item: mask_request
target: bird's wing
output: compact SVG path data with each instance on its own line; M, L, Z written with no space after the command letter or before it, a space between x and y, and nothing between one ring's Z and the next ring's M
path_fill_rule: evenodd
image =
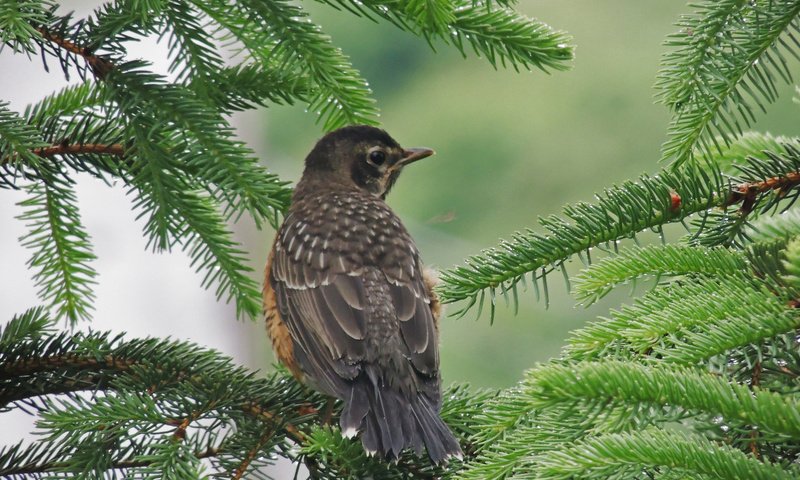
M399 280L395 278L387 278L390 284L389 289L405 345L408 349L407 354L416 370L428 376L433 376L437 374L439 365L437 332L431 306L431 294L427 289L422 274L422 267L418 259L416 260L412 278L406 281Z
M404 351L396 352L408 359L419 374L429 378L438 376L438 348L434 320L430 305L431 299L423 280L421 266L416 249L405 247L397 258L384 257L388 265L378 266L381 284L377 295L372 287L368 293L365 281L366 271L375 269L375 265L365 265L365 257L348 251L318 237L296 232L303 227L288 221L277 238L270 278L280 314L296 344L295 355L299 364L314 378L318 388L337 396L346 390L346 381L357 377L365 358L371 318L377 314L376 305L392 303L390 311L399 325L402 341L392 343Z

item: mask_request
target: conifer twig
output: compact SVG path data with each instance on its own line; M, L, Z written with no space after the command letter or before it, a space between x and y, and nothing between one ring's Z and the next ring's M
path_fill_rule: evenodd
M488 288L492 294L500 287L504 295L513 290L524 274L542 269L559 268L571 256L608 242L630 237L643 230L682 220L693 215L741 204L742 214L747 215L755 206L758 195L774 190L782 195L800 184L800 172L796 164L781 172L787 166L779 162L775 168L781 174L728 186L717 172L710 173L691 168L680 171L664 171L659 179L643 176L639 185L631 183L607 191L597 204L581 204L564 208L572 224L556 216L541 219L541 223L548 231L546 236L529 231L523 234L515 234L512 241L503 241L500 246L467 259L467 265L443 271L439 292L444 304L466 299L470 302L455 315L461 315L478 302L477 297ZM800 156L796 149L787 145L787 164ZM632 208L633 198L645 208ZM777 162L783 157L769 156ZM542 272L541 279L548 273Z
M101 360L94 357L69 354L25 359L7 363L0 363L0 377L7 377L28 375L60 369L71 368L87 369L100 368L114 369L118 371L127 371L140 362L130 359L118 358L108 354ZM306 436L294 425L283 420L281 416L252 403L240 405L241 410L259 419L268 421L272 425L278 425L287 432L287 436L298 444L306 442ZM173 435L176 439L182 439L190 422L196 420L202 412L198 412L180 420L167 420L167 423L177 427ZM99 384L90 382L90 380L101 380L95 376L80 380L83 385L77 385L68 391L75 391L98 388ZM148 393L152 394L155 388L148 389ZM13 398L14 402L22 398Z
M43 147L38 147L30 150L33 154L43 158L50 158L62 155L78 155L82 154L105 155L109 155L124 158L126 150L125 145L119 143L109 144L82 143L70 144L65 142L60 144ZM13 154L5 157L0 157L0 166L15 161L19 155Z
M4 470L0 470L0 476L5 477L16 477L24 475L34 475L56 470L57 469L66 466L66 462L45 462L40 464L30 464ZM153 460L140 460L129 459L117 461L112 463L110 468L114 470L122 470L126 469L146 467L152 464ZM203 459L215 457L222 453L220 448L209 447L205 450L195 453L194 456L198 459Z
M232 480L241 480L252 462L257 457L258 453L269 441L274 435L274 430L271 428L267 428L258 441L247 453L245 457L234 471Z
M83 47L71 41L53 33L43 27L39 27L35 29L41 34L43 38L49 41L60 48L83 58L88 64L96 78L103 80L114 68L114 64L109 60L92 52L88 47Z
M298 444L303 444L306 440L306 435L295 426L293 424L286 422L279 416L274 413L264 409L257 405L253 404L246 404L242 406L242 410L258 418L266 419L277 425L282 425L283 429L287 432L287 436Z
M720 207L730 206L735 204L742 203L742 209L744 213L749 213L752 209L755 198L758 194L767 192L771 190L776 190L781 193L800 185L800 172L790 172L783 176L772 177L760 182L742 183L732 190L730 195L727 200Z
M0 372L5 376L17 376L28 375L44 371L67 368L84 368L88 369L93 367L104 368L113 368L121 371L127 370L138 362L134 360L115 357L111 355L107 355L101 359L89 356L76 355L71 353L66 355L53 355L49 356L28 358L6 363L0 363Z
M125 153L125 146L119 143L111 144L95 144L87 143L69 144L66 143L62 144L33 149L32 152L38 156L47 158L49 157L67 154L107 154L122 157Z
M177 425L175 430L172 435L173 439L177 441L181 441L185 440L188 428L191 423L196 420L202 415L203 411L201 410L191 412L191 414L184 418L179 421L177 420L173 420L166 422L173 425ZM207 409L212 409L214 406L208 406Z

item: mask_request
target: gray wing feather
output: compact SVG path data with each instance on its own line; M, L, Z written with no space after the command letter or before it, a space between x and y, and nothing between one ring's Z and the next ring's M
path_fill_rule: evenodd
M337 275L331 284L325 285L318 287L327 306L332 314L331 318L335 319L339 326L352 338L358 340L364 339L365 331L365 315L363 309L352 305L343 294L343 291L350 295L356 288L362 288L361 298L363 298L363 287L357 285L353 285L353 277Z

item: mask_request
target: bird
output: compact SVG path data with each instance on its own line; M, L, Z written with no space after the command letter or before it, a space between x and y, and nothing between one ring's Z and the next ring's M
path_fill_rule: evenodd
M290 206L276 235L265 269L264 308L268 331L277 357L300 382L343 402L339 424L344 437L360 436L365 453L389 460L398 460L403 451L410 448L420 458L424 447L431 462L441 464L463 455L458 440L439 415L442 404L438 320L442 307L434 290L436 275L424 267L413 238L384 200L405 167L435 153L430 148L402 148L385 130L365 125L352 125L335 130L321 137L305 159L304 171L293 192Z

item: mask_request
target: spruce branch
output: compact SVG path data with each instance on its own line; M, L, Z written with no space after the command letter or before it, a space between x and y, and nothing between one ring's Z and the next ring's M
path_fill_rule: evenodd
M693 246L700 246L712 248L717 247L729 248L734 247L742 247L745 240L743 236L747 228L751 212L749 207L751 200L746 198L744 204L748 207L734 211L710 211L700 213L697 218L693 219L690 228L695 231L688 236L687 243Z
M36 271L34 277L40 298L55 308L57 320L65 319L72 327L79 321L89 319L94 295L92 290L97 272L90 266L95 257L91 249L90 237L81 224L76 197L69 184L53 180L50 184L38 183L32 184L28 190L30 197L19 204L26 210L19 217L31 231L21 239L22 245L32 250L33 254L27 265Z
M44 175L51 176L54 170L32 151L45 145L38 131L30 126L15 112L8 108L8 103L0 101L0 187L9 188L17 188L16 178L33 179Z
M568 68L567 62L573 59L574 49L568 43L572 40L562 32L556 31L544 23L524 18L504 8L495 8L491 9L467 0L459 2L455 10L455 20L451 26L457 35L451 35L453 44L464 54L464 44L468 43L479 56L484 55L495 68L499 62L504 68L508 62L516 71L521 67L529 69L533 66L546 72L550 69L561 70Z
M64 54L56 52L55 54L59 59L74 58L80 58L84 60L94 75L99 80L103 79L114 69L114 64L108 59L102 56L96 54L88 47L80 45L65 37L63 33L53 31L46 27L37 27L37 31L41 34L42 38L51 43L54 49L64 50ZM66 74L68 70L68 64L66 60L62 60L62 67Z
M755 121L754 103L763 111L765 102L774 102L777 97L776 79L791 82L791 75L784 52L800 59L800 45L794 35L800 30L800 5L789 0L760 3L744 3L734 0L699 3L695 15L684 16L678 24L681 30L669 38L667 45L677 48L666 56L656 86L660 93L660 100L673 110L673 118L669 127L668 138L662 149L662 159L672 159L676 166L693 158L693 149L697 147L708 158L713 155L712 149L724 150L715 134L727 145Z
M219 112L198 98L196 93L184 87L167 83L162 77L145 70L146 64L138 61L118 65L118 72L109 79L110 94L117 104L111 111L117 111L128 119L129 128L136 122L143 122L165 132L164 139L173 139L171 144L162 140L161 144L172 148L181 161L172 163L179 172L191 169L189 173L197 180L214 187L207 190L225 206L225 218L236 217L247 211L258 224L264 220L275 223L278 213L287 207L289 192L284 183L261 167L249 148L233 139L233 133ZM149 151L143 143L163 135L149 132L128 132L129 137L139 140L135 143L140 156ZM173 122L179 128L162 128Z
M219 53L213 36L214 28L209 29L208 20L190 3L179 1L167 1L163 11L166 21L167 30L161 34L169 35L168 49L171 60L169 72L177 75L177 81L182 84L191 79L195 86L203 88L196 91L202 95L216 89L208 83L215 81L216 73L224 68L224 62Z
M307 75L313 80L316 87L309 100L309 109L316 112L324 121L324 130L331 130L348 124L361 123L374 124L377 111L371 98L371 91L341 50L332 45L329 38L320 34L319 28L306 21L307 14L296 6L280 2L270 3L249 1L240 3L252 15L264 22L281 41L269 53L283 63L299 56L306 63L300 67L300 72Z
M659 475L665 472L673 472L681 479L686 475L720 479L738 478L761 479L794 479L797 473L794 469L787 470L779 465L763 463L731 447L710 441L700 436L674 431L651 428L643 431L598 436L560 450L545 452L537 457L534 469L529 476L519 478L567 479L579 477L636 476L645 468L648 475Z
M256 166L255 160L248 157L246 163L242 161L244 156L249 156L250 151L232 142L211 144L211 139L216 139L212 132L227 139L231 134L227 125L222 119L217 117L207 108L206 118L202 120L193 112L181 107L189 101L188 95L181 97L166 93L169 86L165 85L158 91L154 91L161 101L171 98L175 100L157 113L163 117L175 113L182 116L173 116L174 120L197 135L204 152L217 156L217 163L227 166L226 177L218 176L217 179L226 178L237 182L236 187L231 189L221 188L217 191L242 191L259 184L270 192L260 192L259 198L238 199L230 197L228 215L241 215L245 210L249 210L257 222L265 217L274 223L274 208L284 209L287 196L286 192L281 190L275 179ZM109 83L115 87L110 90L112 99L123 103L130 100L130 94L121 99L118 93L129 90L132 95L142 95L148 87L159 80L154 77L142 76L141 63L132 62L124 64L122 73L114 76ZM100 80L104 80L116 66L110 60L92 53L95 47L83 46L44 30L45 37L67 53L82 57L95 72ZM242 182L240 176L247 170L258 170L258 178L253 174L249 182ZM270 193L284 197L276 204ZM183 11L180 18L187 21L187 12ZM193 121L205 122L200 126L194 127ZM196 82L203 81L199 75L193 75ZM277 93L273 97L286 96L286 94ZM232 155L237 155L236 162L232 161ZM160 102L153 102L153 106L160 106ZM209 65L209 71L214 70L214 65ZM232 168L236 163L242 167ZM220 98L215 93L212 98Z
M709 373L687 368L661 365L646 366L632 362L606 360L601 362L582 362L571 365L550 364L533 370L526 376L525 384L533 405L543 408L556 403L568 403L583 402L589 404L637 403L678 406L690 412L720 415L731 424L759 425L761 431L776 435L795 436L800 432L800 403L795 399L759 388L733 384L726 379ZM778 411L787 413L784 415L774 415Z
M112 52L113 57L124 56L125 48L124 44L132 40L132 32L142 36L159 35L162 31L164 20L164 13L170 0L112 0L102 4L87 18L76 23L77 33L81 39L85 39L85 46L92 51L104 50Z
M302 444L306 442L307 439L305 434L292 424L287 422L278 415L262 408L256 404L250 403L245 403L242 407L245 412L258 418L263 419L272 424L282 425L288 437L298 444Z
M800 326L800 318L789 310L773 316L764 315L759 312L750 312L745 316L701 324L689 331L684 332L678 339L672 338L664 342L669 347L660 345L651 352L655 356L661 356L664 362L684 364L691 364L729 353L750 345L758 345L765 343L779 335L786 333L794 333Z
M754 243L747 245L744 250L756 278L764 279L765 283L773 289L773 293L783 300L789 308L794 308L796 298L800 298L800 292L784 279L786 272L783 262L786 257L787 238L777 237L771 240Z
M253 319L260 313L261 305L258 285L247 273L252 270L247 265L244 253L233 240L222 218L210 198L190 189L175 171L169 152L152 145L138 150L139 154L147 159L140 168L136 168L136 175L131 181L137 187L136 209L142 209L149 217L144 228L150 240L148 245L158 250L168 250L178 243L191 257L193 266L199 271L206 271L201 285L207 288L216 283L216 294L218 298L236 299L237 316L246 315ZM147 132L137 129L138 144L144 146Z
M461 316L480 300L481 306L487 289L490 294L493 312L497 288L506 296L512 291L515 306L518 296L515 290L527 274L532 273L532 281L538 292L538 284L552 270L562 268L567 259L595 247L616 248L617 240L633 237L645 229L658 229L663 225L680 221L693 215L739 205L744 216L755 210L766 211L800 194L800 150L795 144L786 144L782 153L765 152L759 157L752 157L737 167L741 175L727 179L717 170L706 171L695 165L686 165L679 169L666 169L654 177L642 176L637 183L629 182L598 195L596 204L580 203L564 207L564 218L555 216L540 218L539 222L548 233L542 234L531 231L513 234L511 241L502 241L499 246L468 258L465 265L442 271L440 293L445 304L468 299L467 305L455 313ZM715 230L714 235L735 235L727 230Z
M489 401L479 415L478 423L480 427L479 438L481 448L477 457L466 465L465 470L459 474L458 478L466 480L477 480L515 478L531 471L530 465L531 459L544 452L561 449L574 444L588 435L597 423L598 417L590 412L585 412L585 416L578 416L573 408L569 408L559 404L540 410L533 407L529 395L518 385L511 390L511 402L503 401ZM606 414L614 412L613 406L605 409Z
M745 233L745 237L749 239L754 243L765 242L772 241L777 238L782 238L786 239L800 234L800 210L792 209L773 216L761 216L749 222L748 226Z
M492 397L488 398L484 408L475 414L477 422L480 427L472 436L472 440L478 444L478 448L483 448L494 443L507 432L524 423L526 418L530 412L530 403L521 388L517 386L502 390Z
M53 470L58 462L58 458L59 452L47 448L47 445L41 443L37 444L27 445L22 441L18 443L0 448L0 475L13 480L28 478L35 478L43 476L47 472Z
M151 375L162 376L172 374L174 379L158 384L150 384L145 390L149 396L143 398L147 400L162 389L173 389L185 382L198 382L197 374L189 366L176 370L174 366L145 361L141 358L129 358L130 351L134 352L133 356L139 356L136 350L146 345L137 345L136 341L124 346L121 337L110 340L117 350L100 358L80 353L61 353L0 363L1 376L7 384L25 381L25 393L10 388L0 390L0 406L27 399L32 396L43 397L79 392L116 391L122 392L129 381L144 386ZM270 411L252 399L243 399L237 404L232 404L233 408L273 429L277 426L283 430L285 436L299 445L307 441L306 435L297 427L286 420L284 415ZM171 432L171 437L178 442L186 439L189 426L217 405L217 401L212 401L203 409L192 410L180 419L160 416L146 417L160 424L176 427ZM44 412L54 405L46 403L37 409ZM83 423L92 422L91 418L84 415L78 421ZM295 415L304 416L303 408L297 407ZM64 382L58 377L65 374L72 380ZM105 410L101 407L100 415L106 420ZM141 400L138 396L131 402L136 403ZM104 422L99 415L95 422ZM95 340L106 341L102 335ZM122 383L114 387L113 380ZM80 397L68 397L75 399L81 403ZM148 408L143 408L141 412L148 412ZM57 417L51 417L52 421L58 421ZM68 414L67 419L75 419ZM35 384L40 388L32 388ZM56 405L64 406L63 402ZM88 406L84 401L81 405Z
M163 122L167 123L179 121L192 126L192 131L202 131L202 143L187 151L186 135L178 142L172 142L167 146L187 160L178 166L191 182L198 182L226 206L225 217L238 216L245 211L253 212L258 225L265 217L271 222L275 221L276 212L283 209L288 201L288 189L272 175L259 166L249 150L230 139L230 132L217 112L207 105L202 106L202 114L198 114L197 103L199 99L190 90L177 87L169 94L158 90L174 88L164 84L157 78L152 79L145 77L127 91L124 86L108 85L93 86L87 83L68 88L44 100L26 112L30 122L43 129L46 140L73 143L109 143L115 146L114 153L120 152L116 145L124 146L131 149L131 155L116 163L89 156L67 156L68 166L78 171L87 171L103 179L105 175L121 178L128 184L136 150L132 135L125 123L125 117L112 102L115 97L121 97L120 105L126 109L129 101L134 102L131 114L140 114L168 116ZM208 139L213 137L214 129L222 130L227 137L212 144ZM232 91L226 100L241 106L249 98L236 97ZM260 79L250 74L241 80L256 82ZM150 79L157 84L153 91L148 91ZM167 106L152 105L159 102L156 96ZM130 65L123 63L122 68L128 69Z
M0 6L0 45L10 46L14 53L33 53L37 50L35 39L39 34L34 25L44 24L49 16L48 12L53 6L53 2L38 0L23 0L14 2L3 2Z
M50 161L63 170L88 173L108 185L112 185L112 181L122 180L122 183L128 183L135 156L133 154L135 147L126 135L120 121L114 120L109 121L105 115L92 112L82 112L66 118L51 117L43 128L44 139L51 145L40 150L48 158L58 158Z
M491 295L499 287L505 292L513 289L527 273L559 266L569 257L590 248L631 236L640 231L676 221L725 202L719 198L727 198L722 177L717 174L709 175L693 166L678 172L666 171L656 177L643 176L638 183L629 182L605 191L596 204L580 203L563 209L567 220L554 216L540 219L540 224L548 231L545 235L532 232L514 234L511 241L503 241L499 246L467 259L466 265L443 271L440 291L443 302L448 303L468 299L469 303L459 314L474 305L484 289L488 289ZM679 203L672 203L675 197ZM545 276L544 270L539 276Z
M266 428L256 444L249 450L244 458L234 471L232 480L241 480L244 476L250 466L260 452L268 443L273 437L274 433L272 428Z
M123 358L119 358L109 354L99 358L77 354L47 354L49 355L22 358L14 361L6 361L0 367L5 376L19 376L44 374L62 369L89 370L93 371L97 369L112 369L116 371L128 370L135 365L135 361Z
M33 154L46 158L68 154L102 154L120 157L124 156L125 152L125 146L121 144L68 144L64 143L62 144L36 148L32 150Z
M0 378L8 385L36 384L35 377L57 379L82 375L106 375L97 385L86 385L86 389L104 389L110 391L129 392L128 387L136 383L144 394L140 401L146 401L186 387L204 389L205 395L221 395L225 402L249 417L273 424L285 426L287 432L299 441L303 440L302 432L267 407L275 402L261 402L242 393L243 389L255 387L275 391L289 387L283 376L275 376L276 385L253 378L252 374L234 365L231 360L213 351L208 351L189 343L155 339L127 340L121 335L99 332L69 334L53 332L53 321L49 319L41 308L34 308L14 318L0 330ZM164 424L170 424L185 430L188 424L200 417L201 413L195 406L187 414L164 419ZM308 400L299 396L293 407L282 412L295 411L294 417L300 418L304 415L300 406ZM74 405L92 409L95 405L75 396ZM230 377L230 383L209 390L208 386L220 379ZM205 408L217 406L220 400L209 400ZM92 423L91 416L82 416L78 421Z
M466 57L469 46L477 56L484 56L493 67L511 65L516 71L520 68L530 69L534 67L546 71L567 69L574 56L574 48L568 35L538 20L527 18L509 9L511 2L474 2L467 0L457 0L450 2L438 0L404 2L395 0L317 0L337 8L342 7L355 14L370 18L377 17L387 20L402 30L408 30L426 38L432 46L434 39L453 46ZM431 21L437 26L431 28Z
M734 175L738 172L736 166L745 163L747 158L764 156L764 152L779 152L783 150L785 145L800 145L800 138L796 137L777 136L762 132L746 131L741 136L730 140L726 145L722 138L718 138L716 143L722 146L721 151L715 153L713 160L715 165L723 172ZM694 155L701 153L697 150Z
M787 243L785 253L785 258L782 262L784 271L783 280L797 291L800 289L800 237L795 237Z
M775 333L789 329L798 322L796 316L781 299L777 297L759 281L748 278L747 271L727 275L722 279L715 277L697 278L682 282L675 282L653 290L637 300L634 304L612 312L611 318L598 320L573 333L564 352L573 360L596 359L619 355L628 356L649 354L654 357L680 355L670 350L677 345L687 341L687 335L712 344L718 354L730 347L732 339L716 336L712 339L691 333L696 330L715 329L729 318L743 331L734 335L734 346L743 346L762 338L759 334L762 328ZM694 358L685 362L693 363L700 358Z
M40 306L32 308L19 315L15 315L11 320L4 325L0 326L0 352L4 352L13 345L28 340L37 340L43 336L52 333L52 322L47 313L46 309Z
M249 276L243 253L231 239L223 220L249 212L257 221L265 218L274 223L277 209L283 207L288 198L288 190L274 176L266 174L245 146L231 139L232 133L217 112L201 101L188 89L166 83L157 76L141 70L142 64L134 62L119 65L116 71L108 77L107 87L116 104L114 110L126 119L126 137L131 138L135 153L129 182L139 192L134 206L144 210L149 217L145 226L150 245L165 251L178 243L188 252L197 268L208 272L202 282L204 287L217 283L217 298L225 296L236 300L237 314L255 317L260 311L259 288ZM228 204L221 216L212 199ZM161 129L168 122L174 122L184 130ZM197 190L201 184L212 197L201 194Z
M455 12L456 8L454 2L447 0L409 0L405 2L404 14L416 24L421 26L421 30L428 32L434 32L439 35L443 36L448 34L448 27L454 22L456 14Z
M82 112L95 111L106 103L105 90L102 83L98 83L91 81L86 81L73 85L67 86L56 92L46 96L38 102L29 106L25 109L24 116L29 124L46 132L48 123L54 118L68 118Z
M49 452L50 460L46 454L46 446L42 444L26 445L22 443L17 444L0 450L0 476L11 479L40 478L51 478L52 472L63 472L71 465L67 462L57 460L57 456L61 455L65 452ZM135 469L140 469L153 466L155 459L132 458L113 461L108 465L108 470L119 470L123 478L127 478L126 472ZM210 447L204 450L193 452L192 456L198 460L214 458L222 453L218 448ZM116 472L105 472L113 478L118 478ZM157 469L156 473L162 471Z
M577 276L574 293L577 299L587 305L595 302L607 294L616 285L647 276L654 276L657 282L663 277L691 275L716 276L739 275L748 268L744 255L725 249L678 245L662 245L664 246L634 247L623 250L618 256L606 258L584 270Z
M197 453L213 448L213 463L220 474L248 476L256 466L278 455L300 462L310 455L308 448L331 449L331 444L317 445L314 440L319 411L326 399L301 387L283 373L260 379L220 354L181 341L152 339L127 339L101 332L47 333L52 324L37 319L40 310L32 310L11 321L0 334L0 342L14 339L0 351L0 393L11 393L11 401L20 402L15 393L21 388L37 395L36 401L26 400L40 418L37 426L48 435L30 447L17 446L0 452L0 475L21 474L20 465L29 473L39 471L95 475L114 469L122 471L120 475L159 475L195 471ZM436 466L407 452L389 473L384 462L367 457L359 442L345 438L334 428L329 440L348 453L344 456L334 455L331 461L317 462L318 457L308 459L324 478L341 478L342 472L358 473L366 463L368 471L387 478L436 477L455 472L459 465ZM459 387L445 393L443 416L462 436L474 431L473 416L492 394ZM41 444L57 454L30 463L25 453ZM84 382L74 389L68 389L76 379ZM96 450L102 446L103 456L99 459Z
M308 95L309 110L314 111L324 123L324 129L328 131L347 124L360 123L375 124L376 109L366 82L352 66L344 53L332 44L329 37L323 34L319 28L308 20L308 15L302 8L284 1L274 2L237 2L233 10L227 2L208 2L198 3L194 5L230 32L237 40L241 42L255 61L264 65L277 64L301 77L308 77L312 86Z
M660 73L656 87L660 92L660 100L673 108L680 107L693 92L697 85L691 81L691 74L714 56L717 39L722 36L727 24L743 5L733 0L724 0L717 2L706 2L697 6L697 14L690 16L684 16L676 26L681 27L682 31L670 35L665 43L669 46L678 47L664 56L663 63L671 67Z
M766 213L773 209L786 208L794 203L800 194L800 190L795 189L800 178L796 173L783 176L773 176L774 169L798 169L800 165L800 146L796 143L787 143L782 146L785 153L781 154L765 151L761 155L748 157L745 162L733 166L740 172L739 178L748 180L732 192L730 200L741 205L738 211L731 213L724 211L711 211L702 213L698 219L694 221L695 232L689 239L689 243L706 246L741 246L748 240L744 233L748 230L748 223L753 214Z
M225 91L203 87L209 99L224 112L229 113L246 110L259 106L267 107L271 104L282 104L291 105L298 101L307 102L313 86L307 76L291 74L283 71L278 64L264 65L249 64L232 67L226 67L216 72L215 77L217 82L229 86ZM197 91L199 87L193 79L189 86Z

